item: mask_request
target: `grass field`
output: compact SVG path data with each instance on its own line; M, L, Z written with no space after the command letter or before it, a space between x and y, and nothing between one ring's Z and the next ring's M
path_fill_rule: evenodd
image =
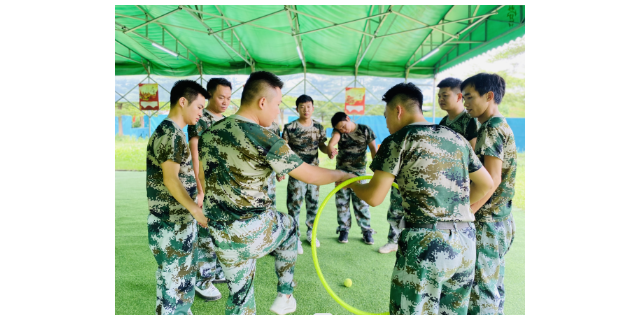
M318 220L318 237L322 245L318 250L318 258L325 278L333 290L346 302L359 309L371 312L388 312L390 280L395 254L378 254L377 249L386 242L388 227L385 216L390 202L387 197L384 203L377 207L370 209L372 218L371 225L378 233L374 235L375 245L367 246L360 240L361 234L354 220L348 244L337 243L335 205L332 198ZM115 314L153 314L155 306L155 275L156 263L148 247L146 218L148 214L144 172L121 172L115 171L115 226ZM303 241L304 254L299 256L296 265L295 276L298 286L294 292L297 302L297 315L320 313L351 314L333 300L322 286L314 269L309 245ZM514 208L513 213L517 227L515 240L507 257L505 283L507 297L504 310L506 314L525 315L525 226L524 209ZM255 280L255 295L258 314L273 314L268 310L275 297L277 280L274 270L274 258L269 255L257 260ZM144 153L146 142L116 142L116 169L127 170L144 169ZM214 314L224 314L224 306L228 293L227 285L217 285L222 294L222 299L214 302L206 302L197 296L192 309L195 315ZM286 180L277 184L277 209L286 213ZM524 208L524 154L519 157L518 180L522 185L517 194L522 193L522 208ZM333 188L328 185L320 188L321 201ZM345 278L351 278L354 284L350 289L341 285ZM301 218L304 229L304 209Z

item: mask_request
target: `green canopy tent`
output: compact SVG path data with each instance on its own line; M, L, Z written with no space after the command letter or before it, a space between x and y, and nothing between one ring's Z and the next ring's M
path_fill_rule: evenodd
M358 84L357 76L372 76L405 78L435 78L436 74L524 35L525 31L525 6L501 5L345 5L338 6L286 5L229 6L207 5L116 5L115 10L115 75L150 75L175 76L245 74L258 70L267 70L279 75L305 74L304 83L306 93L307 73L354 76L353 83Z

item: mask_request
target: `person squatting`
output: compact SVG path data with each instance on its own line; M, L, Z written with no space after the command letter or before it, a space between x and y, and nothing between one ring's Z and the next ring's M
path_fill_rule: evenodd
M368 146L373 160L369 167L374 173L369 183L352 183L339 192L342 198L336 200L339 242L346 243L350 226L349 200L353 200L356 218L366 244L374 244L368 206L381 205L395 180L400 188L393 195L388 217L390 223L389 242L379 250L383 253L397 251L390 289L389 313L394 314L502 314L504 302L504 257L514 239L515 226L511 213L511 203L514 193L517 154L513 134L497 108L505 92L505 80L494 74L479 74L462 81L449 77L439 84L439 105L449 114L438 125L427 123L422 114L423 95L413 83L401 83L388 90L383 97L387 127L391 133L377 151L374 132L369 127L354 123L346 114L339 112L332 117L333 134L327 145L324 127L312 119L314 103L310 96L302 95L295 101L299 118L285 125L281 136L276 120L282 100L283 81L271 72L260 71L251 73L244 86L239 109L235 114L224 117L231 95L231 83L223 78L211 78L206 89L190 79L177 81L171 91L169 114L150 137L147 149L148 240L156 262L156 314L190 314L196 292L209 302L222 297L214 283L227 283L229 295L225 305L225 314L256 315L254 284L256 260L270 254L275 255L274 270L278 280L271 311L279 315L296 312L294 272L298 254L303 254L299 228L301 202L306 202L307 241L311 244L311 230L315 221L320 185L336 184L366 173L366 150ZM288 175L286 214L277 211L275 205L275 180L281 181ZM338 154L336 171L319 167L318 150L332 158ZM188 125L189 141L182 130Z

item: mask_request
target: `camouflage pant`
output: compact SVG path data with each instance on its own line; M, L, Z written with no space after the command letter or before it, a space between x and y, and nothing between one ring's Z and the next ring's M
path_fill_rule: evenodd
M351 227L350 199L353 204L357 224L363 231L368 230L373 230L370 226L370 218L369 205L364 201L357 197L355 193L352 189L340 189L335 196L335 201L337 212L337 220L338 224L337 233L344 230L349 231ZM358 170L349 170L345 168L337 167L337 170L341 170L352 173L358 176L366 175L366 169Z
M396 254L396 260L392 276L389 311L391 315L402 314L407 315L466 314L473 280L475 263L475 229L472 224L452 230L437 230L422 228L405 228L400 234L398 250Z
M271 198L274 208L276 205L276 175L275 171L267 178L268 184L268 188L267 195Z
M197 274L196 286L202 290L206 290L212 286L213 286L213 281L219 279L224 279L224 274L215 253L215 248L213 244L213 240L210 235L209 230L198 226L198 238L195 250Z
M400 227L400 223L404 214L402 204L402 200L400 192L397 188L393 187L391 189L390 202L390 206L387 213L387 220L390 226L388 234L388 242L393 243L398 243L398 239L401 231Z
M275 250L275 271L278 278L277 292L290 295L293 291L293 282L294 268L297 257L297 241L296 228L293 217L276 211L273 205L269 210L248 220L236 221L231 224L215 223L211 221L209 228L214 240L217 254L227 280L230 292L225 309L225 314L255 314L256 310L253 281L255 272L256 260Z
M306 207L306 219L307 233L312 230L318 208L319 186L305 183L290 176L289 175L287 189L287 204L288 214L294 218L296 226L299 226L299 219L302 203L305 199ZM298 237L300 237L300 231L298 227Z
M505 256L513 243L515 232L515 224L511 215L506 220L497 222L476 222L477 234L477 255L475 277L473 284L468 314L492 315L497 314L502 316L505 298L504 280L505 264Z
M158 265L156 272L156 314L181 314L186 315L194 300L196 270L194 266L194 248L197 236L197 224L195 220L186 224L179 224L163 221L149 213L148 220L148 232L149 246Z

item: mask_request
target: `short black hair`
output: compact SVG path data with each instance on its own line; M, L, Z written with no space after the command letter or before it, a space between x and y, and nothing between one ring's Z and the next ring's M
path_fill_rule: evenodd
M494 100L496 104L500 104L505 93L506 87L506 82L501 76L497 74L480 73L468 78L462 82L461 87L463 89L468 86L472 86L481 96L491 91L494 95Z
M251 73L244 86L241 98L241 105L243 104L252 102L267 86L274 88L279 87L281 90L284 84L281 79L274 74L270 72L266 71L258 71Z
M451 90L456 89L458 89L458 91L462 91L460 86L462 82L459 78L448 77L441 81L437 86L439 88L450 88Z
M338 123L342 121L346 121L347 120L347 116L345 112L337 112L332 116L331 121L332 127L335 128Z
M382 96L382 100L388 104L390 103L396 98L400 99L399 103L406 108L409 108L417 104L417 108L422 112L423 96L421 90L415 85L411 82L407 83L400 83L394 86L390 89ZM413 105L409 104L413 101Z
M216 90L218 85L226 86L230 88L232 91L232 85L227 79L223 78L212 78L208 81L207 86L207 90L212 97L213 95Z
M175 82L171 90L170 95L170 108L174 107L178 101L181 97L185 97L190 105L197 97L200 93L205 99L209 99L211 97L206 90L199 84L195 81L191 80L180 80Z
M309 96L305 94L299 96L296 101L295 103L296 105L296 109L300 104L311 101L310 102L312 103L313 106L314 102L313 99Z

